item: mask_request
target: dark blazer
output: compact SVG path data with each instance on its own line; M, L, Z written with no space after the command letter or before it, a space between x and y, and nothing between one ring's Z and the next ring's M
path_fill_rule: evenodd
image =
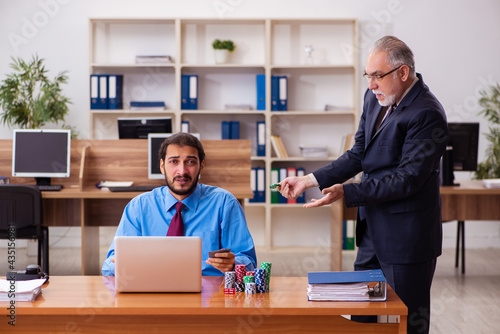
M421 75L417 74L419 79L392 113L382 124L377 132L373 133L377 117L382 108L373 93L368 90L365 94L363 111L352 149L346 152L337 160L313 172L321 189L343 182L362 171L363 175L360 183L344 184L344 194L347 207L363 206L366 220L358 218L356 231L358 246L365 233L371 234L377 256L380 261L391 264L410 263L425 261L435 258L441 254L442 240L440 182L439 177L440 159L445 151L448 135L447 121L443 107L424 83Z

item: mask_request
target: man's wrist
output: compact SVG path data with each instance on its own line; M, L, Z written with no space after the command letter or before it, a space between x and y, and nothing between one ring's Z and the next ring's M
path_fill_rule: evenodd
M310 173L304 176L304 182L307 189L310 188L315 187L319 187L319 184L316 179L313 173Z

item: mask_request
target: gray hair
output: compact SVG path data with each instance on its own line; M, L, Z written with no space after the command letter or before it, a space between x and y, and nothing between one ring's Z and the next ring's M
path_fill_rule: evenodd
M370 53L381 52L386 52L387 54L388 62L394 67L405 65L409 66L410 72L409 71L410 77L415 77L415 64L413 52L411 50L404 42L397 38L393 36L384 36L375 42L374 46L370 49Z

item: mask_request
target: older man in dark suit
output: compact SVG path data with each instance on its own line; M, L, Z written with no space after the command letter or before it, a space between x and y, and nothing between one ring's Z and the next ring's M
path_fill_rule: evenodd
M437 257L441 254L442 240L440 184L439 179L440 159L445 151L448 135L446 116L443 107L425 84L421 75L415 72L413 53L405 43L392 36L386 36L377 41L368 56L364 76L368 81L368 89L365 95L363 111L353 147L336 160L304 177L288 178L281 182L280 191L285 197L295 198L308 188L319 186L324 196L305 205L311 207L326 205L344 197L347 207L359 207L356 231L358 251L354 270L376 269L381 268L389 283L408 308L408 333L428 333L430 316L430 290ZM360 183L341 184L360 172L364 172Z

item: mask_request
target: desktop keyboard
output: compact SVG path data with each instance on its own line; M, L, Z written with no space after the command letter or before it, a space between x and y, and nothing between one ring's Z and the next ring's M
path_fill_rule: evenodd
M61 185L37 185L37 188L41 191L59 191L61 190L63 186Z
M108 189L112 192L143 192L150 191L160 186L156 185L135 185L135 186L115 187L108 187Z

